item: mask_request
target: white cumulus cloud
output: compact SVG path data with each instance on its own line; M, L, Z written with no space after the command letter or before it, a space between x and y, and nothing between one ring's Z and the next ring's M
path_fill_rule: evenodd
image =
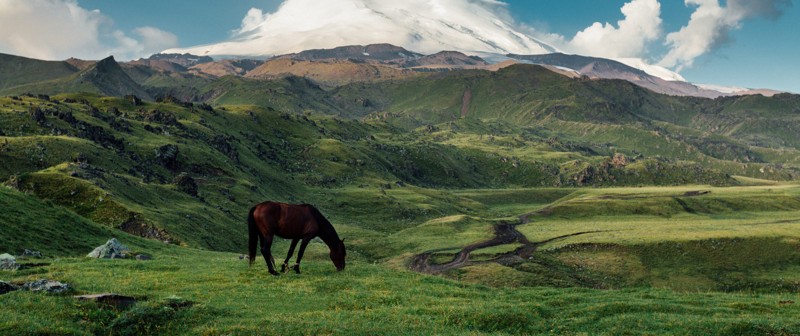
M89 59L98 59L113 55L121 61L149 55L167 48L176 46L178 42L176 35L151 27L141 27L134 30L131 35L113 29L113 21L98 10L89 10L80 6L76 0L0 0L0 52L47 60L58 60L74 57Z
M687 67L691 66L696 58L710 52L731 41L730 32L740 28L743 21L756 18L763 18L774 19L778 18L786 7L791 6L791 0L728 0L725 7L717 0L685 0L685 5L697 7L691 16L690 21L678 31L667 34L665 43L670 49L659 63L663 66L680 70Z
M628 57L642 57L646 51L647 44L659 38L661 34L662 19L660 17L661 4L656 0L634 0L625 4L621 9L625 18L617 22L617 26L607 23L603 24L597 22L576 34L571 40L567 42L565 47L571 51L580 54L611 58Z

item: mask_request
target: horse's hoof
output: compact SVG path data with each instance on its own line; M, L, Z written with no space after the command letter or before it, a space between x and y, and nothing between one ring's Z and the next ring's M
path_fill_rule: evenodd
M292 265L292 269L297 273L295 274L299 274L301 273L300 270L300 266L298 265L294 265L293 267Z
M287 264L283 264L281 267L281 271L279 272L283 273L287 273L289 270L289 268Z
M275 276L279 276L281 274L275 271L269 271L269 273Z

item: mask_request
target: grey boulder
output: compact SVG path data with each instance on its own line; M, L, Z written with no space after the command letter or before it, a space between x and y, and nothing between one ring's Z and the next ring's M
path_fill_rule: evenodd
M16 258L9 254L5 253L0 255L0 270L6 270L13 271L19 269L20 265L16 263Z
M127 258L127 254L130 250L124 245L119 242L116 238L112 238L104 244L96 248L91 252L86 257L97 258L111 259L120 258Z

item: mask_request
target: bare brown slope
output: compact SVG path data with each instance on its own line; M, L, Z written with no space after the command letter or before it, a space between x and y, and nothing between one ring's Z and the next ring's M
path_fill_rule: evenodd
M229 75L238 76L243 76L248 72L253 70L264 63L263 61L246 59L239 60L224 60L213 62L209 62L195 65L190 68L190 72L207 74L212 76L221 77Z
M126 63L122 63L119 65L123 66L126 64L133 66L139 65L147 67L157 71L164 72L186 72L187 68L179 64L171 62L166 60L150 59L138 59L140 60L131 61Z
M324 85L338 86L356 82L367 82L409 78L420 75L414 71L376 64L372 64L346 60L332 60L324 62L316 62L284 58L269 61L247 73L244 77L262 79L268 79L285 77L290 75L304 77Z

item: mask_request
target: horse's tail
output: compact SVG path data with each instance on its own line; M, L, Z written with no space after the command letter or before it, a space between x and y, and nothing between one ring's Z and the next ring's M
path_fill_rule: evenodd
M254 214L256 207L255 205L253 208L251 208L248 214L247 220L249 235L249 242L248 246L249 250L249 264L252 266L256 256L256 253L259 237L258 229L255 222Z

